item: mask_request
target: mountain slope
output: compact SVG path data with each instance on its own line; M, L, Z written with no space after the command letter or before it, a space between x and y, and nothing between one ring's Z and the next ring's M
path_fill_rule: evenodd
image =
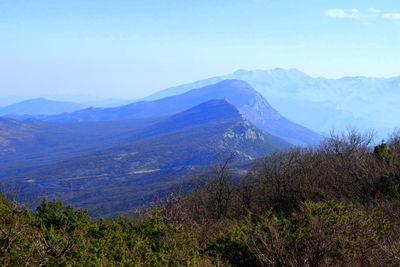
M37 121L23 122L6 118L0 118L0 178L11 175L13 173L24 171L31 169L74 156L134 141L140 138L139 134L147 127L163 119L164 118L151 118L121 121L88 122L80 123L52 123Z
M230 74L211 78L163 90L149 96L145 100L153 100L183 93L193 89L210 85L228 79L239 79L247 82L269 100L271 104L285 116L307 127L320 132L328 132L333 129L342 130L348 126L352 126L362 129L374 128L384 135L398 125L398 117L400 117L400 111L397 107L400 95L400 77L386 78L348 77L338 79L316 78L311 77L295 69L278 69L268 70L240 70Z
M84 108L85 106L80 104L69 102L54 101L43 98L38 98L36 99L26 100L21 102L4 107L0 109L0 116L3 115L13 114L16 115L51 115L58 114L66 112L72 112Z
M29 143L34 137L32 131L36 128L33 126L16 120L5 118L0 118L0 155L7 153L12 153L16 152L16 147L20 144Z
M108 120L114 120L168 115L180 112L193 106L211 99L226 99L236 107L245 118L259 128L267 132L282 138L295 145L304 145L315 144L319 142L320 136L313 132L303 127L288 120L282 116L257 92L247 83L239 80L225 80L215 84L197 89L192 90L182 94L153 101L142 101L115 108L101 109L92 108L55 116L50 116L41 119L49 121L85 121Z
M153 195L156 191L165 190L186 178L199 174L205 167L213 164L218 157L227 157L233 153L239 161L250 160L260 157L270 152L290 146L290 144L277 137L265 134L243 119L235 107L224 100L212 100L158 122L143 130L141 139L134 142L72 158L40 168L36 170L19 174L2 180L7 183L18 181L22 193L22 197L28 199L33 196L37 199L44 197L63 199L68 203L87 208L95 215L106 215L112 213L127 211Z

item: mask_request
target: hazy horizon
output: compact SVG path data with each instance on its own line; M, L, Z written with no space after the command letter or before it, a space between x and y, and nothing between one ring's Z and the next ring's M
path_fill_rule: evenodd
M191 83L214 77L228 75L235 72L240 70L251 71L265 71L279 69L283 69L283 68L276 67L272 69L238 69L230 73L226 73L219 75L215 75L207 77L200 78L193 80L184 82L179 84L175 84L162 88L149 91L142 95L133 96L125 95L126 96L121 95L116 97L112 95L95 95L75 93L55 94L36 94L34 93L30 95L2 95L2 92L0 92L0 106L8 105L27 100L39 98L45 98L51 100L57 101L61 101L85 103L89 103L98 101L111 100L133 100L131 101L139 100L156 92L173 87ZM286 70L294 69L303 73L313 78L339 79L351 77L381 78L387 79L390 78L400 77L400 73L397 75L385 77L358 75L356 76L348 75L337 77L331 77L310 75L309 73L304 72L300 69L296 68L284 69Z
M0 1L0 73L1 81L0 96L16 96L86 95L104 98L140 98L162 89L210 77L231 73L238 69L251 69L296 68L312 76L335 78L346 76L361 76L390 77L399 75L400 63L400 9L393 5L393 1L335 1L308 0L304 1L242 0L200 1L196 2L151 0L83 1L78 2L41 0L36 1L16 0Z

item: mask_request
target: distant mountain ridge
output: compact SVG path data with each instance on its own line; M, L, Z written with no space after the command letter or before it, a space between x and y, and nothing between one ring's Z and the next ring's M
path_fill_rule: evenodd
M226 99L236 107L245 118L259 128L266 132L282 138L295 145L303 145L316 144L321 140L319 135L299 125L288 120L282 116L257 92L246 82L238 80L225 80L218 83L201 88L197 88L176 96L172 96L152 101L141 101L115 108L90 108L73 112L52 116L40 117L43 121L58 122L95 121L110 120L116 120L170 115L176 113L181 112L191 107L212 99Z
M283 115L300 124L317 131L326 133L332 130L343 130L349 125L363 130L373 128L384 135L392 131L394 127L398 127L398 119L400 115L400 110L397 103L400 99L400 76L389 78L347 77L338 79L314 78L296 69L284 69L279 68L270 70L239 70L231 74L210 78L179 86L169 88L155 93L144 99L153 100L183 93L193 89L210 85L228 79L236 79L248 82L251 86L265 97Z
M43 98L32 99L23 101L15 104L0 108L0 116L9 115L53 115L62 113L67 112L72 112L81 109L85 108L85 105L69 102L56 101L50 100Z

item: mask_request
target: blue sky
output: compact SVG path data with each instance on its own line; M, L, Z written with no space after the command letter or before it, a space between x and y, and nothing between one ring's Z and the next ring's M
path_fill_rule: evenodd
M369 1L365 0L216 0L61 0L0 0L0 96L14 95L35 96L71 94L81 94L103 97L132 98L144 96L150 93L170 86L244 69L297 68L313 76L335 77L360 75L371 76L400 76L400 4L394 0Z

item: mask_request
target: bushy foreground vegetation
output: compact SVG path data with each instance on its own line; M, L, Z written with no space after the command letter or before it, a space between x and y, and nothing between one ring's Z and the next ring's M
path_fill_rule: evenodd
M76 210L57 201L53 202L43 201L36 211L31 212L4 198L0 197L0 266L7 266L216 266L400 266L400 136L394 136L378 146L371 146L369 136L351 132L342 136L332 136L317 148L298 148L269 155L244 177L238 179L234 169L229 167L229 160L217 167L207 179L200 180L176 190L150 207L145 208L128 218L91 220L85 210Z
M195 236L188 231L181 225L163 223L159 216L151 216L138 223L130 222L123 219L91 221L86 211L82 210L75 210L69 206L64 207L60 201L50 202L45 201L38 207L36 212L31 213L2 198L0 206L0 247L0 266L40 266L44 265L57 266L176 266L195 265L200 259L199 244Z

